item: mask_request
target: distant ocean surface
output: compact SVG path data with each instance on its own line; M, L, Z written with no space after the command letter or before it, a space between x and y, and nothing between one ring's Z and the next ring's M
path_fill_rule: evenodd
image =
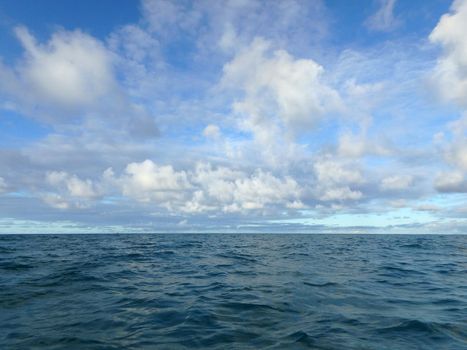
M373 235L327 235L173 234L119 235L0 235L0 349L360 349L390 350L401 349L467 349L467 236Z

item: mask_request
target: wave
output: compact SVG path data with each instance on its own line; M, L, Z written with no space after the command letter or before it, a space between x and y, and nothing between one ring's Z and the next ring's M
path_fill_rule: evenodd
M101 349L327 349L375 350L398 349L432 349L455 350L467 348L467 328L464 323L467 306L467 289L465 281L467 236L431 237L420 236L258 235L227 235L160 235L0 236L0 349L48 349L52 348Z

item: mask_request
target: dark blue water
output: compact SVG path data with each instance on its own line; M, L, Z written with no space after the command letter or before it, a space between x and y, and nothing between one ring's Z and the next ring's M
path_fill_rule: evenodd
M467 349L467 236L243 235L5 235L0 237L0 349L322 349Z

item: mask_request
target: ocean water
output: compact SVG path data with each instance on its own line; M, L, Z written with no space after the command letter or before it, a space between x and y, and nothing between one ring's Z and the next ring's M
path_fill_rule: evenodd
M467 236L373 235L297 235L165 234L137 235L0 235L0 349L378 349L453 349L467 349Z

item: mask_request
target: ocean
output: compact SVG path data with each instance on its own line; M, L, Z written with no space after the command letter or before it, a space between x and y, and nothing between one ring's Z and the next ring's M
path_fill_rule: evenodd
M467 235L330 235L260 234L123 234L89 235L0 235L0 349L329 349L405 349L467 349Z

